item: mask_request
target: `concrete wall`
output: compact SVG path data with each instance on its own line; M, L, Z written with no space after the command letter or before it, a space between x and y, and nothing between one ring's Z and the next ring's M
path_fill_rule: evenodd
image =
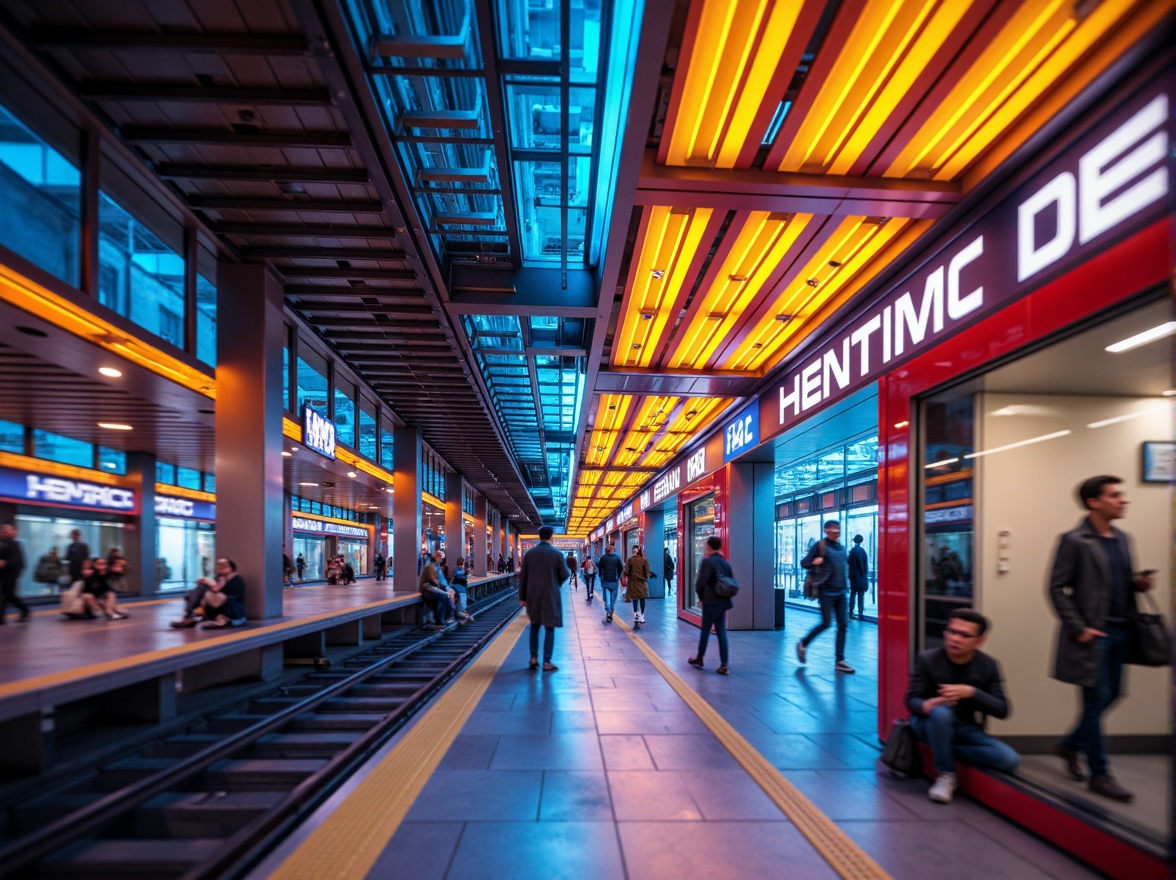
M1047 595L1048 577L1059 534L1074 527L1083 516L1073 492L1085 478L1103 473L1121 477L1130 503L1126 518L1117 524L1132 537L1134 569L1156 568L1154 596L1166 614L1170 608L1171 505L1168 484L1141 483L1141 442L1171 439L1170 404L1163 398L1094 397L988 393L977 396L977 450L989 449L1064 430L1070 435L976 458L976 604L995 624L985 648L1001 661L1014 711L1008 721L990 721L990 731L997 735L1055 735L1068 730L1074 723L1079 703L1079 689L1050 678L1059 623ZM1170 670L1130 666L1125 675L1126 696L1104 719L1107 734L1169 734L1171 727L1167 697ZM1008 573L997 573L999 532L1009 531ZM1145 414L1101 428L1087 428L1090 423L1136 413ZM1010 406L1020 407L1020 415L994 415Z

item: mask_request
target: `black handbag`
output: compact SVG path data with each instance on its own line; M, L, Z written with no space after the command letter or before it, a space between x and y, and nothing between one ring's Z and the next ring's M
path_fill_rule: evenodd
M901 718L894 721L880 759L886 766L895 771L911 777L918 777L922 775L922 759L917 739L908 719Z
M817 571L816 567L808 569L803 584L803 596L807 599L817 599L819 595L819 588L829 577L828 565L827 561L819 567L822 571ZM823 540L818 543L818 551L815 556L825 557L825 545Z
M1171 652L1170 639L1166 624L1155 601L1146 591L1144 595L1154 614L1138 611L1129 624L1129 638L1126 662L1130 664L1155 667L1166 666L1170 663Z

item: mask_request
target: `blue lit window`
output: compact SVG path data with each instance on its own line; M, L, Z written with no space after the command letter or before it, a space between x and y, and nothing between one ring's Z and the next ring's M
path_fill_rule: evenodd
M171 485L176 485L176 466L165 462L156 461L156 482Z
M377 427L374 407L365 399L361 399L359 417L359 432L358 449L360 454L371 461L375 461L377 453Z
M387 427L381 426L380 435L380 465L390 471L394 471L394 438L393 431Z
M38 458L92 469L94 463L94 448L92 444L39 429L33 429L33 455Z
M0 106L0 244L71 285L79 287L80 271L81 174L67 159L31 132L8 111Z
M24 439L24 426L16 423L0 420L0 451L10 452L20 454L25 454Z
M301 356L297 358L297 409L300 416L304 405L308 405L325 415L328 411L328 392L325 360L312 352L307 352L305 358Z
M109 473L125 475L126 471L126 454L122 451L99 446L98 451L98 465L99 469Z
M214 474L206 472L203 475L203 491L210 493L215 493L216 489L215 478Z
M176 468L176 485L186 489L200 490L202 486L201 473L197 470L181 466Z
M201 274L196 275L196 352L198 359L207 364L215 367L217 354L216 345L216 285Z
M184 260L155 234L103 192L99 201L99 301L149 332L180 348L184 346L185 299L183 290Z
M355 400L355 386L351 383L344 380L337 380L334 392L334 420L336 427L336 440L352 448L356 447Z

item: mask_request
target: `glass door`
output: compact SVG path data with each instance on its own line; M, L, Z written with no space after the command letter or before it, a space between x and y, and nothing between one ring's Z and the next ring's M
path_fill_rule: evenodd
M700 564L707 552L706 541L715 531L715 494L712 492L684 505L686 559L681 580L683 585L682 608L701 616L702 609L698 602L694 587L694 580Z

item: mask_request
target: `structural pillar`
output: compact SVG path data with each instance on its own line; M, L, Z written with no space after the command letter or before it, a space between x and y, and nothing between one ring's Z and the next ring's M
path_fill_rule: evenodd
M394 525L389 556L395 561L393 587L394 591L412 592L417 590L417 561L419 557L423 518L420 493L422 470L422 442L419 428L398 426L394 430L393 443L394 484L393 503L393 517Z
M664 566L664 509L646 511L641 514L642 523L644 551L652 571L657 572L658 577L649 582L649 598L664 598L666 594L666 586Z
M730 465L729 494L727 510L727 544L722 551L730 562L740 589L739 598L728 618L729 629L774 629L775 621L774 516L775 511L774 462L735 462Z
M445 512L445 532L446 554L451 573L454 570L457 558L466 556L465 532L463 518L463 491L464 481L461 474L456 472L447 472L445 482L446 501Z
M245 606L248 618L258 620L283 614L282 556L283 518L282 352L284 343L283 290L280 282L265 266L221 263L217 272L217 378L215 468L217 492L216 555L234 560L246 584Z
M140 500L140 515L137 522L124 530L126 546L122 548L128 564L128 586L138 582L138 596L152 596L158 592L159 582L157 570L158 549L157 544L157 521L155 511L155 454L143 452L129 452L126 457L127 476Z
M501 532L502 528L501 519L501 513L496 509L492 509L492 526L490 547L494 565L494 571L496 571L497 557L501 550Z
M487 517L486 518L487 503L485 498L479 495L475 497L474 510L474 545L472 565L469 571L473 576L484 576L488 574L485 557Z

